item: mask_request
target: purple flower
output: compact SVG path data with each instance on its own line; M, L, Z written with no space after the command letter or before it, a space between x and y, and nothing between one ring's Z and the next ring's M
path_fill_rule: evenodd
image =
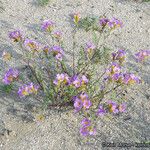
M81 78L81 84L86 84L90 81L88 79L84 74Z
M111 101L108 101L109 112L114 113L115 114L119 112L118 108L118 104L117 103L110 100Z
M142 62L143 61L148 57L150 56L150 50L141 50L141 51L135 54L135 56L138 62Z
M81 93L79 97L82 101L87 100L89 99L87 94L85 93Z
M25 97L25 96L29 95L29 90L27 86L25 85L21 87L20 87L18 91L18 95L21 97Z
M116 73L114 74L108 78L112 81L119 82L122 82L123 78L123 77L122 73Z
M119 20L115 18L114 18L108 22L108 26L112 29L115 29L117 27L122 27L123 25L123 23Z
M138 84L142 82L141 81L140 78L136 76L132 73L127 73L123 74L123 83L127 84L131 84L138 83Z
M68 75L66 74L60 73L62 74L58 74L57 73L56 78L53 83L56 85L60 86L61 83L62 85L62 83L66 85L70 83L70 80Z
M89 109L90 108L92 104L90 100L85 99L83 102L83 106L85 109Z
M120 64L121 63L125 60L125 56L126 52L123 50L119 50L115 53L112 53L113 60L119 60Z
M62 54L58 53L55 57L56 59L62 61Z
M72 84L77 88L79 88L81 85L81 80L77 77L79 76L74 76L73 79Z
M53 54L54 57L58 60L62 60L62 55L63 57L64 53L63 49L59 46L54 46L50 48L50 50Z
M9 33L9 38L13 40L15 42L20 42L22 39L22 35L20 31L18 30L14 31Z
M73 85L77 88L81 87L82 85L86 85L89 81L87 77L84 75L80 76L82 77L80 78L76 75L74 75L71 80L72 81L72 85Z
M74 102L74 104L75 112L76 112L80 111L83 105L82 101L78 98L76 98Z
M88 126L86 127L81 127L80 130L80 134L83 136L88 136L89 134L89 127Z
M126 111L126 104L124 103L121 104L120 103L118 107L119 111L120 113L121 111L121 113Z
M80 134L83 136L91 136L96 134L96 128L91 126L88 126L84 127L84 126L80 128Z
M101 18L99 22L101 26L104 26L102 27L106 26L109 21L109 19L105 18Z
M29 50L32 50L33 52L41 50L40 49L40 44L37 42L33 40L27 39L25 39L24 43L25 47Z
M39 86L37 85L32 84L34 83L30 83L30 85L28 87L29 93L32 94L32 93L37 94L37 92L39 88Z
M106 114L106 110L104 109L102 105L100 105L98 111L97 110L97 115L101 116L102 115Z
M84 118L81 122L82 127L80 129L80 133L82 136L86 136L95 135L96 133L96 128L91 125L91 121L87 118Z
M42 30L49 32L51 32L53 29L55 25L55 23L53 21L49 20L45 20L44 22L43 20L42 27L41 25Z
M91 54L96 47L93 43L89 42L87 43L86 44L85 51L90 54Z
M19 75L19 71L15 69L11 68L5 73L5 75L3 79L4 84L8 85L12 83L15 79L17 79Z
M30 85L23 85L23 86L19 88L18 93L19 96L22 97L29 96L27 95L33 94L37 94L37 92L39 88L39 86L35 85L32 83L28 84Z
M91 121L89 119L85 118L81 121L81 125L85 127L90 126L91 125Z
M106 73L110 76L114 75L112 74L117 74L121 72L121 66L118 64L114 62L113 62L109 68L109 69L106 70Z

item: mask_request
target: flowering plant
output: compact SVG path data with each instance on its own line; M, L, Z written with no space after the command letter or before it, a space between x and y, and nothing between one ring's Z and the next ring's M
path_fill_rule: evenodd
M117 115L125 112L127 107L126 98L123 93L127 90L127 88L135 84L139 84L143 81L137 75L126 69L124 65L126 57L126 51L121 49L109 55L107 63L104 66L101 62L102 57L107 50L104 46L105 39L117 28L123 27L123 23L119 20L115 18L111 19L104 17L94 21L94 27L86 26L86 29L91 30L95 33L94 35L96 40L87 42L85 45L79 48L79 56L75 58L75 53L76 43L75 38L76 34L80 29L82 25L83 19L81 19L80 14L78 13L72 15L72 20L74 23L72 34L73 34L73 45L71 54L72 58L72 61L67 62L67 57L65 57L65 43L64 43L61 31L55 31L56 23L50 20L46 20L41 24L41 28L44 33L50 35L53 42L48 45L44 45L34 40L24 37L21 31L17 30L10 33L8 37L22 48L22 63L30 70L31 78L29 78L30 82L27 83L21 79L19 70L15 68L10 68L5 74L2 80L5 85L11 85L18 81L18 94L21 98L34 95L43 97L43 103L48 107L66 107L70 106L74 107L74 112L82 114L83 118L80 131L81 135L86 136L96 135L96 123L98 118L108 114ZM143 50L135 55L139 63L144 61L150 55L150 51L146 50ZM3 55L4 61L11 60L11 54L4 52ZM104 41L100 45L102 35L104 37ZM100 68L101 72L97 72L97 68Z

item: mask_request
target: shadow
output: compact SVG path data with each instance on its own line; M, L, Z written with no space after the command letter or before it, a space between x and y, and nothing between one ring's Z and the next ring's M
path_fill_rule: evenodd
M2 20L0 20L1 27L6 29L6 28L10 29L14 29L13 26L13 24L9 22Z
M135 56L135 52L134 55L129 49L128 52L128 58L126 62L127 69L128 68L132 69L131 70L131 72L136 73L140 76L143 81L144 79L144 83L148 84L149 86L150 84L150 79L149 77L150 71L149 67L150 63L150 59L148 59L144 62L143 63L137 62L137 60Z
M0 96L1 97L0 100L1 107L2 105L4 109L5 107L6 114L10 115L16 118L17 119L27 123L28 122L33 122L34 120L33 112L35 111L35 108L37 108L41 105L39 101L37 101L33 98L25 97L27 98L19 98L19 96L15 93L11 92L10 94L2 93L1 91Z
M21 58L22 56L22 55L18 53L18 52L14 50L13 46L12 46L5 44L0 44L0 56L2 56L3 51L6 51L12 54L13 58L15 58L15 60L17 60Z

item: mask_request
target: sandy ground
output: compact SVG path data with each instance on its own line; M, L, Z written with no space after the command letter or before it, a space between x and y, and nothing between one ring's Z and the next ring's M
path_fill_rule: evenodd
M150 63L145 63L141 71L130 56L128 60L128 65L133 67L135 71L138 71L146 83L138 88L138 92L131 90L131 94L129 95L128 112L118 118L112 118L111 120L103 118L102 117L98 123L98 132L96 136L92 138L88 143L79 136L78 129L79 128L78 121L79 117L72 114L72 111L62 112L51 110L44 112L46 118L42 123L37 123L34 121L34 117L42 112L36 110L40 103L33 99L19 99L15 94L7 95L0 93L0 134L5 134L0 137L0 149L4 150L75 150L79 149L91 150L95 149L102 150L101 143L106 141L109 142L135 142L150 141L150 82ZM70 50L72 46L71 39L71 34L72 28L70 27L69 14L76 12L80 12L83 17L89 15L101 15L105 13L109 17L116 17L124 22L124 27L116 31L111 37L107 39L107 44L115 50L122 48L126 49L129 54L132 55L141 49L150 49L150 3L138 3L133 1L117 0L53 0L45 7L40 7L36 5L35 1L31 0L1 0L0 7L0 55L4 49L12 52L15 57L15 59L12 65L19 65L20 49L9 41L7 33L15 29L21 29L29 37L34 38L38 38L40 42L46 43L49 39L44 37L40 31L36 31L40 22L45 19L50 19L56 22L58 29L62 30L64 34L64 39L66 43L66 50ZM83 44L92 38L87 33L82 32L76 36L79 45Z

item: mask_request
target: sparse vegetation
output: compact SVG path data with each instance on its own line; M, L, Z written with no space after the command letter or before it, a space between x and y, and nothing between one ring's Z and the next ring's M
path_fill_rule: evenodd
M67 57L65 57L65 42L63 39L61 31L56 30L56 23L50 20L46 20L42 22L41 28L44 34L49 34L53 42L48 45L44 45L34 40L25 37L20 30L16 30L9 33L9 37L13 42L18 44L23 53L22 63L30 70L30 77L28 80L24 81L22 76L20 76L20 72L15 68L10 68L9 66L3 77L4 86L1 88L3 91L10 92L14 86L20 98L32 96L39 96L44 107L48 108L51 107L68 107L74 108L75 113L78 113L83 116L83 120L81 122L80 134L83 136L88 136L95 135L97 121L100 116L120 115L126 111L128 96L125 91L135 85L143 82L131 69L129 69L125 66L126 54L126 50L120 49L114 52L106 46L105 41L116 29L123 27L123 22L115 18L109 19L104 16L102 17L88 17L81 19L79 12L72 15L71 20L73 24L72 41L73 39L72 52L70 49L70 58L67 62ZM93 38L84 45L80 47L77 46L76 35L82 29L93 34ZM142 50L135 55L138 63L143 62L150 54L150 50ZM2 58L5 62L10 61L12 56L7 52L3 52ZM80 55L75 58L75 50L78 49ZM101 72L97 73L97 67L101 68Z
M50 1L51 0L37 0L38 5L43 6L47 5Z

